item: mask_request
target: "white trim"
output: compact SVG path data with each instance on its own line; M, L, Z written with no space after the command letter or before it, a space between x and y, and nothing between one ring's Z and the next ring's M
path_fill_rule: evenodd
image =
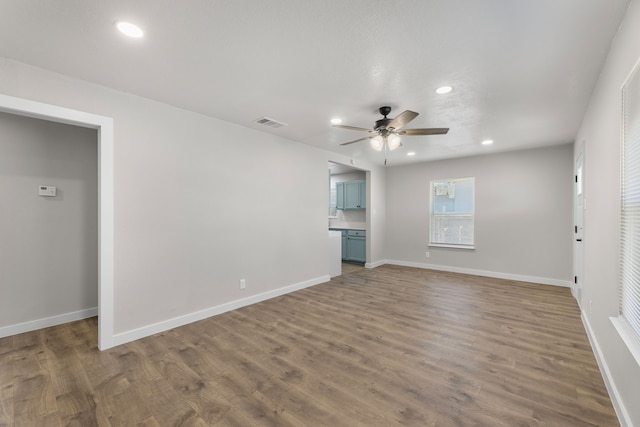
M473 245L465 245L459 244L461 245L442 243L428 243L429 248L430 247L434 247L447 248L456 249L475 250L475 246Z
M98 134L99 212L99 257L98 310L98 347L102 350L113 347L113 276L113 141L113 119L89 113L0 94L0 111L12 114L96 129Z
M0 327L0 338L32 331L88 318L93 317L98 315L98 307L91 308L77 311L29 321L13 325L2 327Z
M113 340L114 345L119 345L149 336L211 317L217 315L247 306L286 294L322 283L328 282L330 278L329 274L320 277L280 288L270 291L248 297L198 311L125 332L114 335Z
M624 318L619 316L609 317L612 323L621 337L639 366L640 366L640 340L632 327Z
M585 251L584 244L584 218L586 202L585 191L585 183L586 149L586 142L583 138L582 142L576 141L574 145L573 170L575 178L578 176L578 171L576 168L577 159L581 157L582 169L581 183L582 189L582 230L579 237L574 231L573 236L573 269L574 281L571 285L572 293L581 309L582 300L582 282L584 279L584 257ZM576 227L578 223L578 195L576 185L579 183L575 182L572 187L573 191L573 220ZM582 265L580 271L578 271L577 256L581 256Z
M388 261L384 260L380 260L375 262L369 263L365 263L365 268L375 268L383 265Z
M386 264L412 267L442 271L459 273L487 277L536 283L541 284L565 287L571 287L572 281L549 278L513 274L457 267L430 264L395 260L385 260Z
M621 398L602 352L588 319L584 312L581 312L581 318L593 351L603 379L619 421L622 427L633 427L631 419Z

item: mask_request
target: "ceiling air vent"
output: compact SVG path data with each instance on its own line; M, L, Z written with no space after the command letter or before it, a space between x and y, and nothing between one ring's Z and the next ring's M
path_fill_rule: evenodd
M286 126L287 126L287 124L276 121L272 119L266 117L262 117L262 118L255 120L256 123L274 128L280 128Z

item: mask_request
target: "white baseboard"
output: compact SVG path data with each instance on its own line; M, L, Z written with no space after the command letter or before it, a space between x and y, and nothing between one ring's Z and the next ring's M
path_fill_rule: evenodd
M380 260L375 262L365 264L365 268L375 268L383 265L388 261L384 260Z
M326 275L317 278L287 286L245 298L184 315L129 331L113 335L113 346L120 345L158 333L211 317L217 315L246 306L319 284L330 281L330 276Z
M98 308L96 307L91 308L44 318L7 326L3 327L0 327L0 338L36 330L83 319L93 317L98 315Z
M571 287L572 282L568 280L564 280L531 276L480 270L466 268L447 266L413 262L394 260L385 260L381 265L386 263L387 264L411 267L458 273L488 277L527 282L564 287Z
M584 326L603 379L619 421L622 427L634 427L618 391L607 364L604 358L600 347L586 315L582 312L581 317Z

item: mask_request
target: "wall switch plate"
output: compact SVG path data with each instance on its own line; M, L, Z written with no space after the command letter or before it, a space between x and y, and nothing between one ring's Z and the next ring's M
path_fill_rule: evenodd
M55 186L44 186L42 185L38 187L38 195L40 196L51 197L55 197L56 195L57 190Z
M427 251L425 254L425 258L430 258L430 252Z
M245 289L246 287L246 280L244 279L240 279L239 284L240 282L240 289Z

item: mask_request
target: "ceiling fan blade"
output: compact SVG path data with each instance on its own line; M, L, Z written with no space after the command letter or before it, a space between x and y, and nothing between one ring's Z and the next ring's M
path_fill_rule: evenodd
M402 130L396 133L402 135L437 135L446 134L449 130L449 128L422 128L420 129L410 129Z
M370 136L362 138L361 138L351 141L340 144L341 146L346 145L352 144L358 142L365 140L368 140L373 138L376 136Z
M342 128L345 129L361 131L370 132L374 132L373 130L369 129L344 125L332 125L332 127Z
M401 128L416 118L420 114L409 110L406 110L395 118L387 125L387 129L392 128L396 130Z

